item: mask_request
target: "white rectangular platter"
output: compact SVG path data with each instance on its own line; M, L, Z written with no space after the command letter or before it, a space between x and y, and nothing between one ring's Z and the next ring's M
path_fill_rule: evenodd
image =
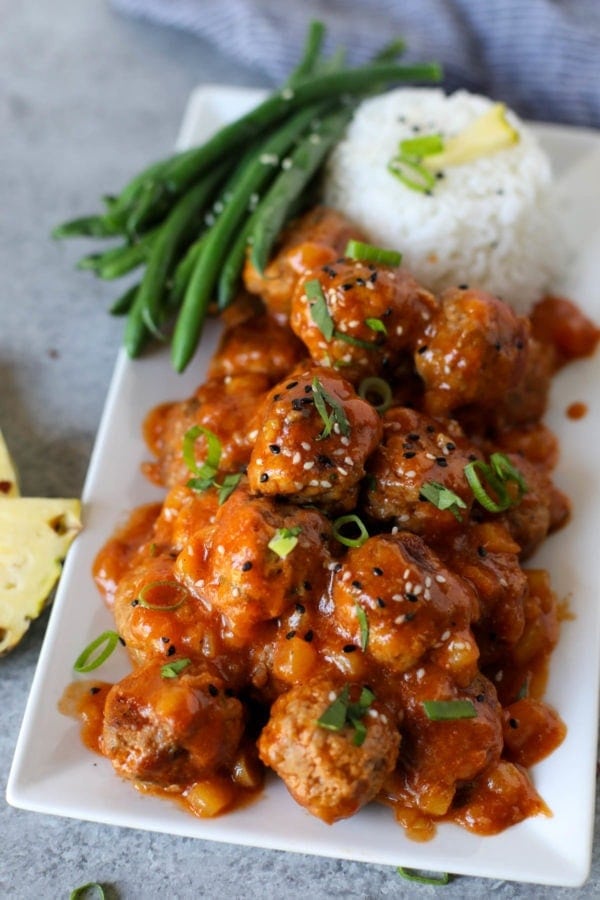
M200 352L182 377L172 371L166 349L134 362L119 356L84 489L84 529L71 550L61 580L27 706L8 785L8 802L29 810L204 839L431 870L567 886L581 884L589 872L594 809L600 639L600 610L597 560L600 529L600 484L595 457L600 441L600 356L571 366L556 378L547 422L560 437L562 455L555 479L573 500L574 516L567 528L550 539L533 564L549 568L559 598L568 598L574 619L566 622L554 657L546 696L564 718L569 731L562 747L532 770L535 784L552 811L552 817L535 817L495 837L478 837L451 825L441 826L435 840L422 845L408 840L388 809L374 804L352 819L329 827L306 813L291 800L282 784L272 778L256 803L214 820L198 820L167 801L141 795L115 775L109 762L87 751L80 741L76 722L59 714L57 705L64 688L73 678L72 662L91 639L114 625L92 582L91 567L98 549L133 507L161 496L140 474L140 463L149 456L141 438L141 424L148 410L162 401L186 397L200 383L219 331L215 323L208 327ZM541 124L535 127L562 181L563 213L579 248L561 286L590 314L600 320L600 231L596 223L600 177L600 135L590 131ZM258 92L213 86L198 89L191 98L179 142L181 148L205 139L215 128L245 111L261 97ZM118 680L128 669L124 653L114 655L101 671L104 680ZM567 419L564 409L574 400L587 404L590 412L578 422Z

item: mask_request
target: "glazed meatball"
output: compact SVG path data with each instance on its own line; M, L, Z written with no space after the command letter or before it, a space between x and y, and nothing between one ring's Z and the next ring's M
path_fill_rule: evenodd
M262 761L277 772L296 801L314 815L328 823L351 816L376 796L386 777L395 767L401 736L390 712L375 699L360 718L365 731L361 744L357 738L359 731L349 722L338 730L330 730L319 725L318 721L344 689L337 680L321 678L293 688L279 698L272 707L270 719L259 740L259 751ZM361 694L361 685L347 685L350 702L357 703Z
M403 352L412 351L437 307L435 299L404 268L379 266L350 259L342 259L306 273L298 284L293 297L290 323L293 330L306 345L314 362L320 365L341 365L348 380L357 381L368 375L377 375L385 368L392 368L397 365ZM316 280L319 284L324 302L318 305L314 297L307 296L307 284Z
M237 645L243 645L252 639L257 624L276 618L295 602L317 602L325 579L330 558L328 547L331 530L328 520L317 510L298 508L269 497L252 497L243 486L235 491L219 509L213 530L208 537L204 531L190 539L177 560L176 571L185 584L224 617L226 623L225 638Z
M158 458L156 462L144 464L144 473L154 483L168 487L186 483L192 476L183 457L183 445L186 432L194 426L201 425L216 434L221 444L220 468L222 472L237 472L247 464L252 446L252 434L256 429L254 418L271 384L270 378L263 374L251 373L210 380L202 385L190 399L184 401L164 404L152 411L145 423L145 438L150 449ZM201 434L196 443L197 460L201 463L206 449L206 439Z
M251 491L265 495L283 495L299 503L313 503L327 510L347 511L355 506L360 482L365 473L365 462L380 441L382 428L379 416L370 404L359 398L350 384L335 371L321 367L297 372L273 389L264 406L264 415L248 468L248 477Z
M223 335L218 349L211 361L207 375L210 380L249 374L266 375L272 385L286 376L306 355L306 349L288 327L280 324L263 310L251 314L226 329Z
M415 366L425 385L425 408L433 416L444 416L461 407L472 404L484 409L491 409L511 390L517 385L525 372L529 331L527 320L519 317L502 301L482 291L471 289L451 288L442 295L440 308L425 332L423 339L415 354Z
M262 274L257 272L249 259L246 263L243 275L245 285L249 291L262 297L269 311L281 321L286 321L290 313L292 296L298 282L306 272L331 262L342 255L350 238L365 239L360 230L339 213L325 206L317 206L290 224L285 232L279 249Z
M369 515L378 520L393 520L400 528L411 531L433 540L460 529L468 519L474 496L464 476L464 468L471 460L482 458L481 453L468 442L458 424L452 420L439 421L408 408L394 407L383 416L384 439L369 461L365 508ZM440 509L438 505L421 492L433 486L452 492L459 500L450 508Z
M470 781L499 760L503 745L502 712L493 685L479 674L467 688L458 688L449 674L430 664L412 669L398 684L404 715L401 729L403 741L399 766L404 782L404 789L421 811L434 816L442 816L448 812L458 787L463 783ZM428 714L424 703L428 701L454 702L460 700L470 707L470 717L437 720Z
M471 587L448 569L419 536L406 532L394 535L381 535L369 538L361 547L349 550L341 567L334 575L332 590L335 620L349 639L366 650L367 654L378 663L395 672L404 672L416 664L428 650L450 644L460 636L461 644L452 668L471 670L478 656L473 640L465 637L470 622L478 613L476 597ZM368 627L368 639L365 640L365 619ZM361 628L361 609L365 616Z
M111 688L107 696L104 714L104 726L101 741L103 753L110 759L118 774L125 778L174 790L180 789L231 764L242 734L244 722L243 708L239 700L226 694L224 684L218 674L207 665L186 664L174 677L165 677L163 661L153 661L139 668Z

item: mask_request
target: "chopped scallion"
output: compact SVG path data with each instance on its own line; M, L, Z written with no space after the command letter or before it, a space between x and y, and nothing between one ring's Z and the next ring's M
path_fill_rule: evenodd
M356 548L361 546L368 540L369 536L368 530L360 518L355 514L347 514L336 519L332 525L334 537L345 546ZM354 526L358 531L358 537L351 537L343 533L343 529L349 525Z
M439 700L423 701L423 707L428 719L432 721L438 721L455 720L476 717L477 713L471 700Z
M77 658L73 666L74 670L79 673L86 673L92 671L102 665L111 655L114 651L120 639L118 633L112 630L107 630L87 645Z
M358 604L356 604L355 609L359 624L360 630L361 648L363 652L367 649L369 638L369 622L365 610Z
M390 161L388 165L388 171L404 184L408 187L416 191L424 193L430 192L436 184L436 176L428 170L420 163L399 156Z
M397 869L397 873L402 877L407 880L415 883L438 886L448 885L452 877L447 873L443 873L433 876L428 876L420 874L414 870L399 866Z
M337 732L348 726L354 727L353 745L360 746L364 743L367 731L362 719L376 697L368 687L363 687L358 701L354 703L350 702L350 687L346 685L317 721L318 725L324 729Z
M420 496L431 503L441 511L447 510L452 513L459 522L463 521L459 509L467 509L467 505L461 497L441 483L437 482L425 482L421 487L420 492Z
M350 433L350 425L342 405L338 400L325 390L319 378L314 377L312 381L312 389L315 406L323 422L324 427L316 440L321 440L330 436L335 425L337 425L341 434L347 437ZM326 408L329 407L330 413Z
M310 312L312 320L317 326L327 341L331 341L335 330L334 322L329 312L325 296L320 282L317 278L309 281L305 285L305 294L309 301L313 301L310 306Z
M202 479L207 478L213 478L218 469L222 452L221 442L217 435L209 429L201 425L195 425L186 431L183 439L182 456L190 472ZM199 466L195 454L195 441L202 435L206 438L207 446L207 455L203 464Z
M83 898L93 893L100 900L104 900L105 894L102 885L96 882L90 882L76 888L70 893L69 900L83 900Z
M298 543L298 536L303 529L299 526L294 526L290 528L284 527L278 529L267 545L275 554L284 560L292 551Z
M368 401L379 413L383 413L392 406L393 398L392 390L388 382L381 378L376 376L370 376L363 379L360 383L358 393L361 398Z
M398 251L381 248L374 245L351 239L347 244L344 255L349 258L359 261L390 266L393 267L399 266L402 260L402 254Z
M369 317L365 319L365 324L373 331L387 335L387 329L382 319L373 317Z
M173 679L177 677L181 671L183 671L192 661L188 658L183 658L161 666L161 677L165 679Z
M428 155L441 152L444 148L444 141L441 135L437 134L430 134L407 139L401 141L399 146L401 155L418 157L420 159Z
M184 601L188 595L185 587L175 580L158 580L144 585L138 595L138 602L140 606L153 610L173 610L179 607Z

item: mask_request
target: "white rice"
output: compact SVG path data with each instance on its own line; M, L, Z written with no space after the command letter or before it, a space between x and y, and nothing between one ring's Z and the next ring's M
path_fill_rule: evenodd
M397 89L361 104L345 136L330 157L325 178L325 203L344 213L367 233L372 244L402 251L404 264L420 282L436 293L450 286L465 283L485 289L508 302L523 313L553 285L562 264L561 241L553 199L553 187L550 163L531 131L510 111L507 116L521 137L514 146L460 165L447 167L429 195L410 189L388 171L388 163L397 153L400 140L433 133L448 137L457 133L488 109L493 101L461 90L447 97L440 89Z

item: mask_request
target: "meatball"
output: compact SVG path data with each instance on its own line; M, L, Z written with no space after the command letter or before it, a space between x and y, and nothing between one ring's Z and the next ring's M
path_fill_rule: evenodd
M452 420L440 421L408 408L396 407L388 411L383 418L384 438L368 463L368 488L365 494L365 509L374 519L393 520L403 529L411 531L433 540L458 530L468 519L474 496L464 476L464 469L470 460L481 458L481 453L468 442L458 424ZM442 508L422 493L423 488L433 489L437 486L450 492L459 499L449 508Z
M264 311L256 312L227 328L222 337L219 348L211 360L207 374L209 379L222 379L228 376L242 376L248 374L266 375L272 385L280 380L298 364L306 354L306 349L289 328L280 324Z
M382 428L380 417L370 404L358 397L351 385L332 369L312 368L296 373L273 389L264 406L264 415L248 468L248 477L251 491L265 495L283 495L299 503L313 503L327 510L345 511L355 507L360 482L365 473L365 462L380 441Z
M437 306L435 298L427 291L403 268L378 266L350 259L342 259L305 273L298 285L293 296L290 323L293 330L305 343L313 360L320 365L343 365L345 378L356 381L367 375L378 375L384 367L393 369L404 351L412 351ZM324 303L306 295L307 284L315 280L319 282Z
M325 579L330 558L328 546L331 530L328 520L317 510L298 508L269 497L252 497L241 485L219 509L212 532L208 537L204 531L189 541L178 558L176 568L178 576L195 592L224 617L226 623L225 638L239 646L251 640L258 624L280 616L294 602L317 602Z
M271 716L259 739L259 753L263 762L277 772L296 801L314 815L328 823L351 816L376 796L396 762L400 740L398 729L390 712L375 699L360 717L359 723L365 730L360 744L360 731L350 720L334 730L321 726L318 721L337 698L343 697L344 688L333 679L320 678L292 688L275 702L271 710ZM350 704L358 704L361 693L360 685L346 685Z
M181 668L168 678L162 661L153 661L137 669L111 688L106 699L101 748L121 777L152 784L167 790L178 790L229 766L232 762L243 732L244 714L241 701L226 694L224 682L209 665L186 664L186 660L173 658L172 664L179 662Z
M428 650L450 644L460 633L463 644L453 667L471 669L477 658L477 651L473 641L463 639L470 622L478 613L476 597L470 585L451 572L421 538L408 532L402 532L396 535L381 535L369 538L361 547L349 550L341 567L334 575L332 590L335 620L344 633L378 663L396 672L404 672L417 663Z
M163 404L151 412L144 425L145 438L150 449L158 458L156 462L144 464L144 473L152 482L169 487L186 483L192 476L183 457L183 445L186 432L193 426L200 425L216 434L221 444L220 469L224 472L237 472L247 464L252 446L252 435L256 428L254 418L271 384L270 378L263 374L251 373L210 380L202 385L191 398L179 402ZM205 437L199 436L196 450L198 461L202 460Z
M447 672L429 664L412 669L398 684L404 715L401 728L403 743L399 763L405 793L421 811L433 816L443 816L448 812L458 787L474 778L499 761L503 746L502 711L493 686L484 676L478 675L467 688L458 688ZM469 709L469 717L436 719L424 704L430 701L454 702L463 701Z
M525 372L529 331L528 321L516 315L504 302L482 291L471 289L452 288L443 293L439 311L425 331L423 339L415 354L415 366L425 385L425 408L433 416L443 416L460 407L472 404L485 409L492 408L519 383Z
M527 490L519 501L502 514L502 520L514 539L520 546L522 559L528 558L543 541L550 531L557 529L566 523L570 512L570 505L565 495L557 489L544 469L515 454L508 454L509 460L522 474Z
M342 255L350 238L362 240L364 236L356 226L335 210L322 206L317 206L290 224L283 236L281 246L262 274L255 269L250 260L246 262L243 275L245 284L249 291L262 297L269 311L281 321L286 321L290 312L292 295L298 282L306 272L331 262Z

